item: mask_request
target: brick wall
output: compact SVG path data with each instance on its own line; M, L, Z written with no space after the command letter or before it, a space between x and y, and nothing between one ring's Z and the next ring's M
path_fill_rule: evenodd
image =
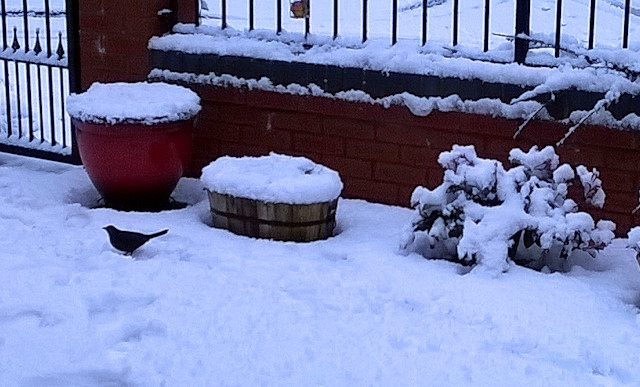
M82 90L86 89L94 82L140 81L145 80L150 69L150 56L147 49L148 41L152 36L157 36L169 31L176 21L195 22L195 14L196 0L189 1L181 0L147 0L141 1L119 0L81 0L79 4L79 32L81 79ZM159 14L164 8L173 12Z
M203 98L203 110L199 118L195 133L196 146L191 174L197 177L201 168L219 156L263 155L271 151L295 155L303 155L339 171L345 185L344 196L408 207L411 193L418 184L432 188L442 183L442 169L437 163L438 153L450 149L453 144L474 145L480 157L497 159L508 165L508 151L516 146L526 150L534 145L543 146L553 144L562 137L568 128L561 124L545 121L532 121L516 141L511 138L520 122L480 115L434 112L426 117L415 116L405 107L395 106L387 108L377 105L339 101L320 97L297 96L254 90L205 86L192 86ZM623 235L631 225L639 224L640 217L630 214L638 202L640 151L640 133L593 126L583 126L557 151L562 162L599 168L607 196L606 206L602 211L591 211L596 218L613 219L618 225L618 234Z

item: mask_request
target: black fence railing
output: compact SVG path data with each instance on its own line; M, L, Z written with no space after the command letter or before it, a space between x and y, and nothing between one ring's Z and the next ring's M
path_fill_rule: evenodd
M634 20L640 18L640 9L633 8L630 0L607 0L583 2L572 0L555 0L555 6L549 7L547 2L532 0L515 0L499 2L488 0L275 0L268 1L244 0L207 0L209 4L202 7L200 16L201 24L219 24L224 29L230 27L238 29L273 29L278 33L302 27L304 34L330 35L334 38L358 34L363 42L386 35L391 45L396 45L400 39L418 39L421 45L433 42L451 47L469 43L461 34L472 26L475 32L465 34L473 36L474 44L479 44L478 50L487 52L497 45L496 39L513 41L513 61L524 64L530 47L543 47L558 57L562 54L564 38L572 38L579 42L579 48L593 49L598 42L609 47L627 49L630 45L630 38ZM596 22L597 18L603 18L598 25L598 34L607 37L599 38L596 33ZM302 19L302 23L294 24L286 19ZM354 31L354 25L358 25L359 32ZM381 23L380 14L385 18ZM404 30L413 30L408 34Z
M0 134L0 150L58 160L76 162L77 157L74 145L74 136L70 121L65 109L65 98L73 91L77 91L78 79L75 69L76 61L75 36L70 36L67 31L77 31L77 2L70 0L0 0L0 40L3 48L0 54Z

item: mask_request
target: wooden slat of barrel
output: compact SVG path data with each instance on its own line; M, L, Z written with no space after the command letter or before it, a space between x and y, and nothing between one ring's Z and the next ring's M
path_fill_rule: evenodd
M227 229L238 234L255 237L289 241L311 241L331 237L335 226L335 214L337 206L337 199L329 202L305 204L268 203L245 198L241 198L209 191L210 204L214 219L214 227Z

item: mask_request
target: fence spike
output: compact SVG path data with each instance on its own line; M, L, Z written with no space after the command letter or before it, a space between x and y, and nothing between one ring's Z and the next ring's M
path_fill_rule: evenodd
M56 51L56 53L58 56L58 60L60 60L64 57L65 53L65 51L62 44L62 32L59 32L58 34L59 42L58 47Z
M20 45L17 38L17 27L14 26L13 31L13 42L11 46L14 52L15 52L20 49Z
M43 50L40 43L39 38L40 29L38 27L35 32L36 34L36 42L33 49L36 55L39 55Z

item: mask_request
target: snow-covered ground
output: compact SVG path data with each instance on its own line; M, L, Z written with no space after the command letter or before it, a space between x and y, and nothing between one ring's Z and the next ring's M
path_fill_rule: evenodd
M595 259L574 258L568 273L544 274L518 267L496 277L485 272L468 270L449 262L427 260L415 254L399 255L400 236L413 218L412 210L353 200L341 200L338 207L336 237L312 243L290 243L248 238L210 227L211 217L202 184L196 179L182 179L173 197L189 204L185 209L156 213L128 213L94 207L100 198L81 167L0 154L0 379L3 385L42 386L308 385L547 386L635 385L640 379L640 319L639 315L640 273L634 251L626 248L626 240L617 240ZM169 233L151 241L129 258L112 249L102 228L108 224L148 233L169 227Z
M158 213L127 213L91 207L99 198L81 167L0 154L0 378L6 386L55 386L300 385L549 386L635 385L640 379L640 319L636 305L640 288L640 274L634 252L625 248L626 240L618 240L594 260L576 261L568 273L545 274L517 267L496 278L443 261L429 261L417 255L398 255L399 236L414 214L408 209L351 200L339 201L336 237L312 243L287 243L241 237L209 226L211 219L200 181L183 178L174 196L190 205L185 209ZM153 240L134 253L133 260L113 250L102 227L109 224L145 232L169 228L168 234Z

